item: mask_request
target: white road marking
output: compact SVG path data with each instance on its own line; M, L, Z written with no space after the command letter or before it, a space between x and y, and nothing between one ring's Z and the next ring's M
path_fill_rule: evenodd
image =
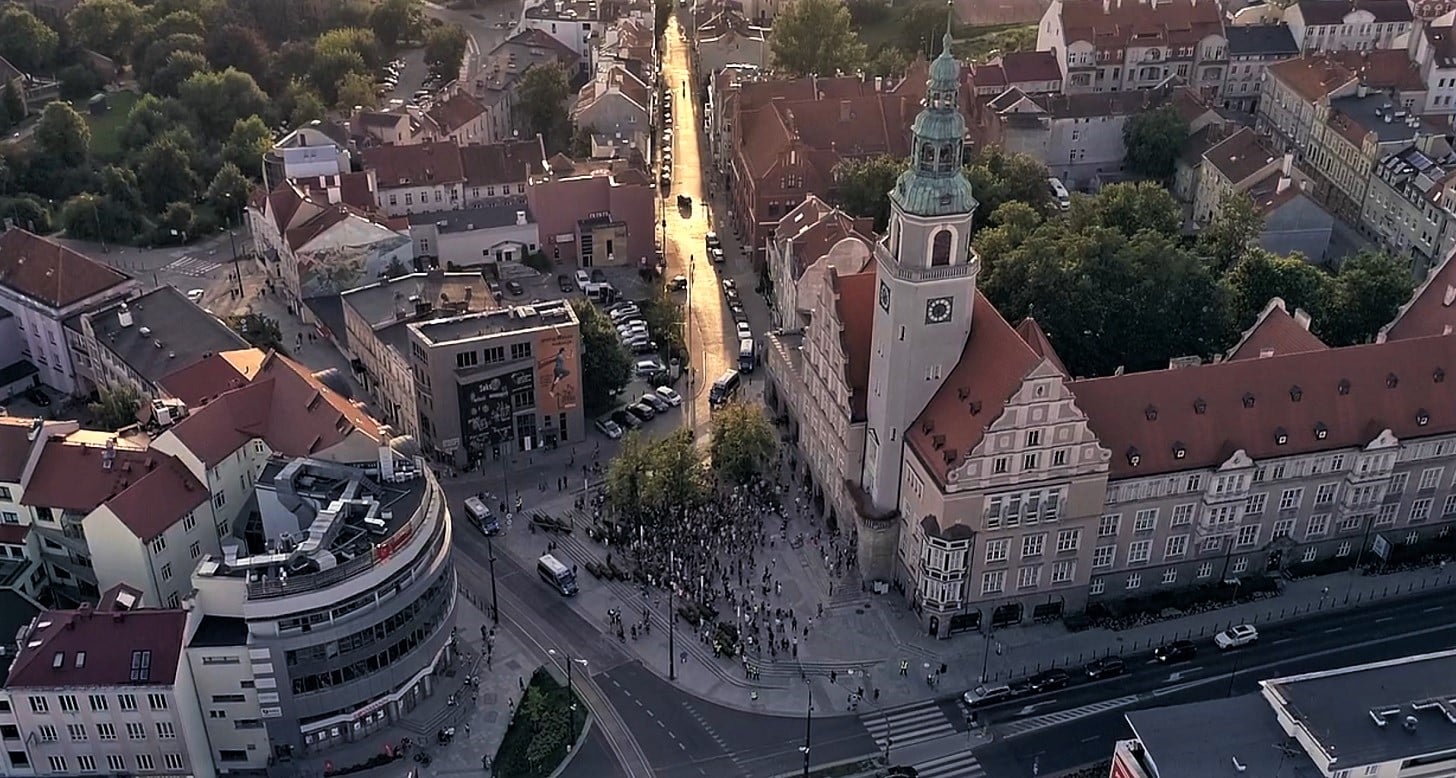
M1422 612L1429 613L1435 612L1443 610L1444 606L1437 605L1426 609Z
M1325 634L1330 634L1342 631L1343 627L1337 626L1324 630Z
M1271 641L1271 645L1276 645L1292 641L1295 638L1283 638Z
M1375 623L1383 623L1393 621L1395 617L1383 617L1375 619Z

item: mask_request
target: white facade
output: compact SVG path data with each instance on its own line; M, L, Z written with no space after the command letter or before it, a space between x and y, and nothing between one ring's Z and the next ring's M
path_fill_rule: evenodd
M1316 0L1290 6L1284 13L1284 20L1289 26L1297 45L1306 53L1358 50L1389 49L1404 43L1404 37L1412 28L1411 14L1407 8L1403 19L1380 20L1371 10L1359 8L1357 3L1339 19L1331 23L1306 18L1306 8L1329 5L1328 0ZM1374 5L1390 5L1377 1Z
M24 356L38 368L41 383L67 395L85 391L84 378L86 366L77 365L68 341L63 321L76 313L104 306L110 302L135 296L141 289L140 281L129 279L123 283L59 309L23 295L8 287L0 285L0 306L11 312L25 341Z
M178 608L191 589L189 574L202 554L219 554L220 542L210 500L203 500L199 505L153 538L139 538L107 505L101 505L82 521L88 547L93 551L91 561L97 576L98 588L105 591L118 584L125 584L140 591L144 602L160 607Z

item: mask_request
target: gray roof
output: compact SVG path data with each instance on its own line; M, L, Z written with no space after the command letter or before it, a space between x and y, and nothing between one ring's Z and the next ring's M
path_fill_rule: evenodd
M1268 702L1258 693L1236 697L1128 712L1125 717L1144 749L1146 759L1156 767L1158 778L1225 778L1236 775L1233 760L1247 767L1242 776L1279 776L1283 778L1320 778L1322 774L1298 745L1283 733ZM1191 736L1200 732L1217 732L1217 737Z
M1456 650L1324 672L1267 681L1264 685L1283 700L1286 711L1333 758L1338 769L1352 768L1456 750L1456 710L1449 701L1456 698ZM1416 719L1413 730L1404 726L1408 716ZM1376 724L1377 719L1385 721L1384 727Z
M436 344L502 334L577 325L575 314L566 301L557 300L533 305L523 305L480 313L473 313L409 325L429 344Z
M1225 32L1228 42L1228 52L1231 57L1244 56L1277 55L1298 56L1299 50L1287 25L1283 24L1265 24L1261 25L1238 26L1228 25Z
M227 325L190 301L175 287L166 285L125 302L132 318L132 325L123 327L119 320L120 304L90 315L92 329L97 342L114 353L143 379L154 382L176 371L189 366L214 353L249 348L248 344Z
M501 205L461 210L452 210L413 214L408 215L408 221L411 226L435 224L440 233L452 233L497 228L516 224L518 212L525 212L527 224L535 222L528 206L523 203L519 205Z
M478 311L496 307L485 280L479 272L436 273L417 273L381 281L346 292L341 298L356 314L379 332L397 322L403 322L436 316L448 315L447 305L465 303L465 310ZM422 315L410 301L410 297L419 297L421 303L428 303L430 316Z
M1382 92L1361 97L1356 96L1335 99L1330 102L1331 107L1355 120L1364 128L1374 133L1381 144L1402 143L1410 143L1417 135L1420 128L1408 126L1404 120L1412 114ZM1386 114L1392 116L1392 121L1385 121ZM1406 116L1393 116L1397 110Z

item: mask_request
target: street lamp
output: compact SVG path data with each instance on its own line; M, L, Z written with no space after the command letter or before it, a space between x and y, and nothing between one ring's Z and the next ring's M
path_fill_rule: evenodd
M670 550L669 569L669 579L667 587L669 595L667 617L668 621L669 651L669 680L675 680L676 675L675 670L676 661L675 642L675 622L674 595L676 587L674 557Z
M803 778L808 778L810 765L811 736L812 726L812 686L806 678L806 704L805 737L804 744L800 749L803 754Z
M498 596L494 563L497 560L493 550L493 539L491 534L486 535L488 550L488 563L491 582L491 592L492 596L491 615L492 623L497 625L499 624L498 601Z
M587 659L573 658L568 654L560 653L554 649L548 649L547 653L554 657L564 658L566 663L566 671L568 686L568 692L571 699L571 728L573 731L575 726L574 722L576 707L576 697L574 693L573 680L573 664L579 664L584 667L588 665Z

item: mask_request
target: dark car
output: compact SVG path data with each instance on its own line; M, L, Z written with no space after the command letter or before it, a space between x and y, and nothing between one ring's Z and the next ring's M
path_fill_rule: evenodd
M656 412L653 408L640 402L635 402L626 406L626 410L631 414L636 416L645 422L655 418Z
M730 306L735 303L739 302L739 295L737 290L733 288L725 289L724 296L726 301Z
M1043 692L1055 690L1067 686L1071 679L1071 675L1066 670L1055 668L1035 674L1027 680L1034 692Z
M558 288L564 293L570 293L575 291L575 286L570 276L563 274L558 274L557 279Z
M630 350L636 355L644 355L657 353L660 349L659 344L651 340L639 341L630 344Z
M1196 654L1196 647L1190 640L1178 640L1160 646L1153 652L1156 660L1163 663L1191 660Z
M1017 698L1029 695L1033 692L1029 679L1018 679L1008 682L1008 688L1010 689L1012 697Z
M39 407L49 407L51 404L51 398L39 387L33 387L25 393L26 398Z
M595 283L603 283L607 280L605 272L599 268L595 268L590 271L591 281Z
M643 425L643 421L636 416L623 410L616 410L611 415L611 419L626 429L638 429Z
M520 296L524 294L524 287L518 282L513 280L505 281L505 289L513 296Z
M1087 677L1091 679L1099 679L1117 676L1126 672L1125 662L1119 657L1108 657L1096 660L1085 665L1084 670Z

